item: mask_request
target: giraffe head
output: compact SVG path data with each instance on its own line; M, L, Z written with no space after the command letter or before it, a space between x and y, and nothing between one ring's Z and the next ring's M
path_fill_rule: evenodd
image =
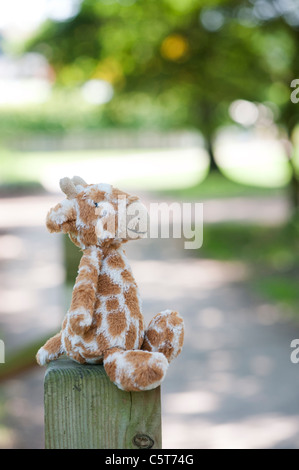
M71 179L67 178L60 179L60 187L67 197L48 212L46 223L47 227L50 232L61 232L69 234L72 241L78 246L83 249L96 245L100 246L104 243L122 243L131 239L142 238L146 237L147 229L147 211L145 207L136 196L132 196L125 192L119 190L108 184L88 184L81 178L76 176Z

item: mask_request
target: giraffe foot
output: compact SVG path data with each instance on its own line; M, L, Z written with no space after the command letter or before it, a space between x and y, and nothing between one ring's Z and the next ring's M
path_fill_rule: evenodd
M117 348L113 348L104 354L104 367L111 381L119 388L126 391L143 391L153 389L159 386L164 379L168 366L168 362L163 354L157 352L153 352L137 350L131 350L127 351Z
M143 345L141 349L146 351L163 353L169 363L179 355L182 349L184 338L184 322L180 315L175 311L169 310L165 310L156 315L151 321L145 332Z

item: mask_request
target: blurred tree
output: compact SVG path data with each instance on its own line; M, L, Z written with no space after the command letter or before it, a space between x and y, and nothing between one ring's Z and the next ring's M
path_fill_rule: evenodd
M104 108L109 122L125 125L144 119L148 121L152 110L158 108L162 117L158 124L171 127L189 127L198 129L202 133L211 161L211 169L218 168L214 153L214 139L217 130L231 120L228 110L233 101L240 99L261 103L268 102L274 106L275 118L288 143L292 142L294 129L298 119L298 107L290 99L290 82L299 76L296 49L299 43L299 16L297 12L295 2L279 0L161 0L157 2L153 0L83 0L77 16L65 22L46 22L36 36L29 41L26 48L44 53L57 71L57 83L70 86L79 85L90 79L106 80L114 86L115 96ZM299 210L299 189L298 176L293 154L287 145L292 178L293 200Z

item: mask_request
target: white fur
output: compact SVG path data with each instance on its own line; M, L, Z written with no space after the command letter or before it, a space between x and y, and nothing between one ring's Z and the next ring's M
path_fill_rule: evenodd
M45 366L49 359L49 353L42 347L41 347L38 352L37 355L39 364L43 366L44 364Z
M77 229L83 229L88 228L88 225L85 224L80 217L80 212L78 203L76 199L74 205L76 209L77 216L76 217L76 225Z
M89 254L89 259L94 267L95 267L98 274L99 274L99 265L98 252L98 248L95 246L94 245L91 249L90 256Z
M80 287L82 285L89 285L94 289L92 290L96 290L96 287L93 282L89 279L83 279L81 280L76 282L75 286L73 287L75 288Z
M96 185L99 190L102 191L103 191L108 194L111 194L112 190L112 186L109 184L101 183L97 185Z
M74 200L70 200L66 199L61 202L56 210L51 212L49 216L50 220L59 225L60 225L68 220L70 210L74 208Z

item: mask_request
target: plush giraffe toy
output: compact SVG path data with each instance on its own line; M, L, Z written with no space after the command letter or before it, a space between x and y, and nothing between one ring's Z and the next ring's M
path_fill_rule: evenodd
M47 341L37 354L37 362L42 366L64 354L79 363L103 364L109 378L122 390L131 391L149 390L158 386L164 378L169 364L181 352L184 336L184 322L176 311L166 310L156 315L145 330L141 310L141 303L138 289L122 247L123 243L131 239L142 238L146 233L136 228L140 222L140 217L127 221L127 214L141 204L138 199L107 184L88 184L80 177L60 179L60 186L67 198L50 210L47 216L46 224L49 231L67 233L72 241L83 251L72 296L71 306L64 319L61 331Z

